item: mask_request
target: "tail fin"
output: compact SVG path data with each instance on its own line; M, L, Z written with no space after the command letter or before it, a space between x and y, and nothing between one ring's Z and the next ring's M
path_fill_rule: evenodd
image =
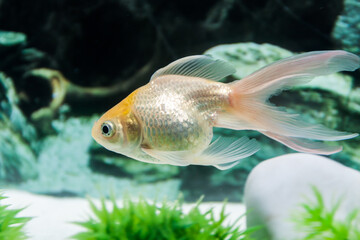
M343 51L318 51L297 55L271 64L257 71L243 79L229 84L232 89L230 96L230 108L229 112L220 116L217 126L235 129L251 129L259 131L271 138L272 138L297 151L321 154L330 154L341 151L341 147L331 147L318 142L312 143L302 138L318 140L335 141L356 137L359 134L354 134L332 130L320 125L314 125L306 123L300 120L298 114L290 114L274 106L267 103L268 98L273 94L297 84L307 82L313 78L320 75L326 75L340 71L353 71L360 67L360 58L353 54Z

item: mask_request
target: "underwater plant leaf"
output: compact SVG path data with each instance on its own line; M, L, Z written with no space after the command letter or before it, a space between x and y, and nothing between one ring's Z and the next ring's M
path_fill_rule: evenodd
M13 240L22 240L27 238L23 230L23 228L27 222L32 218L29 217L17 217L17 216L20 212L24 210L24 208L18 209L8 209L9 205L0 205L0 239ZM7 198L0 193L0 201Z
M212 208L204 212L200 211L199 207L203 198L202 196L186 215L182 209L183 198L179 198L175 203L171 204L164 200L160 206L157 202L150 203L141 197L137 201L133 201L128 197L124 197L122 207L118 206L114 198L111 198L112 208L106 208L105 200L101 198L101 203L98 208L90 199L89 201L90 207L94 214L90 219L84 222L74 223L84 228L84 231L77 234L72 238L79 240L103 239L122 240L220 240L250 240L249 234L251 231L240 231L238 226L236 226L241 217L231 224L225 225L224 223L228 216L225 212L225 202L219 216L215 216Z
M303 211L294 215L294 221L297 225L299 231L307 233L306 237L301 240L360 240L360 232L359 228L360 224L360 217L358 208L353 211L347 216L345 220L337 220L335 217L338 211L341 204L341 199L338 201L329 209L325 206L323 198L319 190L314 187L313 191L315 198L315 202L308 201L308 202L301 205L303 210Z

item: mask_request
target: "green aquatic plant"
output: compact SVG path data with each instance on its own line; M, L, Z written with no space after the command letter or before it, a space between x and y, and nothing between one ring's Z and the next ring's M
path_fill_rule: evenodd
M9 205L6 205L0 204L0 239L3 240L17 240L28 239L23 231L23 230L24 225L31 219L27 217L17 217L18 213L22 211L24 209L9 209ZM0 194L0 201L6 198Z
M298 213L294 216L294 220L297 224L298 230L307 234L302 240L360 240L360 209L355 209L347 215L345 219L339 221L336 217L341 204L341 200L334 205L330 209L326 207L324 200L318 189L312 188L315 196L315 201L309 201L306 203L302 204L303 211Z
M22 44L23 46L26 42L27 38L25 34L18 32L13 32L0 30L0 48L6 47L10 47L15 46Z
M202 213L199 208L201 198L188 213L184 213L183 208L183 202L181 198L173 204L163 201L162 204L150 203L143 198L135 202L126 197L123 202L123 207L119 207L113 197L111 201L112 208L111 212L107 209L104 198L101 201L101 206L97 207L93 201L89 200L90 206L94 215L92 218L84 222L76 222L87 230L74 236L74 239L81 240L109 239L116 240L143 240L216 240L249 240L249 234L256 229L240 231L237 223L242 218L240 217L233 223L225 226L224 222L227 218L225 211L225 203L219 216L215 217L212 209Z

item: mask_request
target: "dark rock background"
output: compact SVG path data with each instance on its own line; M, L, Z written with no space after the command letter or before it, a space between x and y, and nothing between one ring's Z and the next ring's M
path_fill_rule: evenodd
M45 53L54 61L39 62L35 67L49 67L57 69L74 82L85 86L108 85L115 81L132 75L151 58L156 48L156 44L159 40L162 50L160 67L173 59L192 54L201 53L213 46L226 43L250 41L260 43L271 43L295 51L304 51L334 48L331 32L337 17L341 13L343 5L341 0L299 1L266 0L246 1L226 0L192 1L188 0L174 1L107 0L73 1L67 0L45 1L1 0L0 5L0 29L22 32L28 36L28 45Z
M271 43L296 52L329 49L340 49L344 44L333 36L333 29L344 9L344 3L340 0L311 0L301 1L279 0L257 0L253 1L237 0L180 1L154 0L143 1L137 0L55 0L51 1L45 0L28 1L20 0L0 0L0 30L18 32L26 34L27 40L13 46L0 45L0 70L13 79L19 97L18 106L36 129L38 138L34 140L40 142L63 132L62 127L54 128L54 121L66 121L69 117L89 118L95 114L101 114L138 87L146 83L153 72L173 60L187 55L200 54L215 45L242 42ZM206 195L205 200L222 200L225 196L235 201L241 198L243 185L248 173L260 160L284 152L276 150L281 146L273 144L272 154L251 159L238 168L235 174L230 171L221 172L211 167L190 166L186 168L164 166L156 167L132 161L121 156L109 153L93 142L89 150L89 159L85 164L89 172L124 179L131 179L139 184L160 182L172 178L179 179L181 183L180 190L184 192L188 200L196 199L202 194ZM39 120L32 117L36 111L48 105L51 100L51 87L37 76L28 73L37 68L48 68L57 70L70 82L80 88L121 86L116 91L105 96L81 97L75 94L66 96L60 107L55 109L53 114ZM72 195L83 195L87 193L60 187L52 191L24 184L22 187L37 192L60 194L67 191ZM32 147L34 155L41 156L42 147ZM336 31L341 32L341 25Z

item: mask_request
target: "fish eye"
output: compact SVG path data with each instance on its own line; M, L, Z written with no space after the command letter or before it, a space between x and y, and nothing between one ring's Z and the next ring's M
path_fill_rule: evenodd
M105 121L101 126L102 135L106 137L110 137L115 133L114 128L114 127L113 123L109 121Z

